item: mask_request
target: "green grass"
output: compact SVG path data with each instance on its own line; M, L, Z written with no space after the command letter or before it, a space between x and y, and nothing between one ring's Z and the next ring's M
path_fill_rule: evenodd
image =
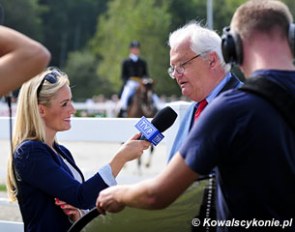
M0 191L4 192L5 190L6 192L6 186L4 184L0 184Z
M107 231L118 232L141 231L142 232L158 231L162 232L171 231L176 231L187 232L191 231L191 224L192 220L199 211L199 208L202 201L204 186L205 188L205 183L200 183L202 184L192 186L173 203L168 207L164 209L151 211L138 209L128 208L117 214L108 214L105 216L100 216L95 219L84 228L86 232L95 232L99 227L99 231L103 232Z

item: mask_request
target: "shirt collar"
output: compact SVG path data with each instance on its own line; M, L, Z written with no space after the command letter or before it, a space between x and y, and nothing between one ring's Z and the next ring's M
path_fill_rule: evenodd
M135 62L138 61L139 57L133 54L131 54L130 53L129 58Z
M208 103L208 104L213 101L213 100L219 93L230 79L231 78L231 74L230 72L226 74L225 78L218 83L216 87L212 90L206 98L206 99Z

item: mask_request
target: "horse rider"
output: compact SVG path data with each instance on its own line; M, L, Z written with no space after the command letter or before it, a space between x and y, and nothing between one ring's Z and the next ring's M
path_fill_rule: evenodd
M122 89L120 95L120 111L117 117L127 117L128 99L135 94L136 89L138 88L142 80L148 78L148 73L147 64L145 60L140 57L140 43L137 41L132 41L129 46L130 53L128 58L123 61L122 64L121 76L123 83ZM154 93L153 99L154 103L158 104L158 98Z

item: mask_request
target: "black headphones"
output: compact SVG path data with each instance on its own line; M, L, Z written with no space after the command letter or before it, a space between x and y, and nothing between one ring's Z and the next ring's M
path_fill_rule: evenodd
M230 27L225 27L223 30L222 40L221 44L223 57L224 57L224 61L227 63L238 64L242 64L243 60L243 45L241 40L239 34L235 33L230 30ZM295 25L293 22L289 27L289 35L288 33L290 47L294 57L295 53Z
M221 38L222 39L221 43L222 51L223 56L226 63L242 64L243 58L243 51L242 42L239 35L230 31L230 27L225 27L223 30L223 34Z

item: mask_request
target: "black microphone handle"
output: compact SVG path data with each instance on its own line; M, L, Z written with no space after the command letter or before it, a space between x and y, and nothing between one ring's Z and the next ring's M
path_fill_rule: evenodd
M142 133L141 134L140 138L137 139L139 140L144 140L148 141Z

